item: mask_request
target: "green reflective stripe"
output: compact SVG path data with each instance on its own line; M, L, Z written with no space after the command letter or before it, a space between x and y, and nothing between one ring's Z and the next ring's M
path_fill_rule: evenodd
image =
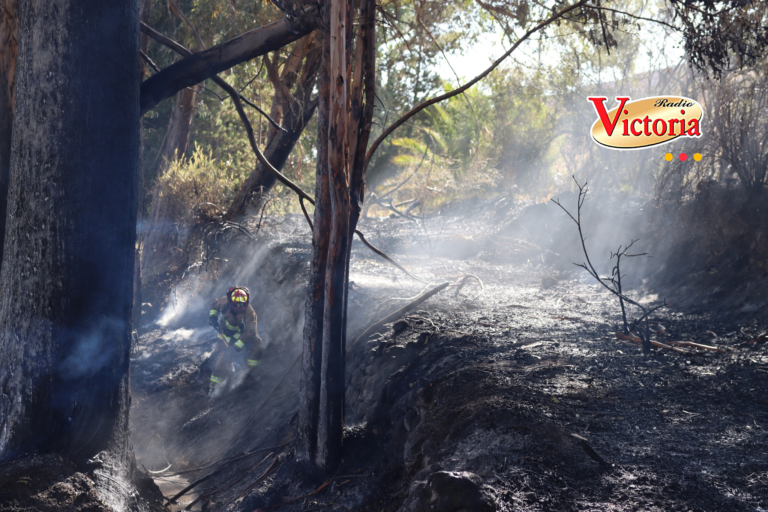
M219 311L218 311L214 309L210 310L209 316L213 316L216 315L216 317L219 313Z
M224 379L222 378L216 377L216 376L212 374L210 378L210 381L218 384L222 383Z
M219 336L220 339L225 342L226 345L228 346L230 342L230 339L225 335L220 333Z
M240 332L240 327L236 327L229 323L227 319L225 318L224 317L224 321L227 328L232 331Z
M247 364L250 366L257 366L260 362L260 360L257 360L247 359Z
M241 338L242 334L243 333L238 332L233 335L234 338L239 340Z
M244 344L241 340L239 340L235 342L235 346L240 349L244 348L245 345Z

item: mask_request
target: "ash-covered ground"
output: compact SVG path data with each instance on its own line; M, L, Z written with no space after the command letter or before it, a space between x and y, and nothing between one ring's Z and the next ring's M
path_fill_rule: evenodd
M335 475L318 481L307 478L295 463L291 442L297 412L305 284L310 248L309 232L302 217L264 218L254 243L232 242L229 260L217 273L194 274L178 287L159 318L146 320L132 359L132 428L138 463L149 469L168 497L194 483L174 507L217 511L292 510L404 511L545 510L768 510L768 331L762 303L728 304L660 288L644 289L645 276L674 263L659 257L626 264L627 283L634 298L652 305L666 298L669 304L652 315L655 342L690 341L717 347L717 351L681 346L644 355L638 344L615 337L622 317L616 298L570 263L583 261L573 227L555 205L535 205L523 208L507 200L442 212L422 221L399 218L364 219L359 226L367 238L429 284L413 280L356 242L353 253L349 301L349 345L373 322L402 307L425 289L446 281L455 284L470 274L463 287L450 287L352 347L347 360L347 426L344 458ZM268 345L263 363L223 396L211 401L206 394L210 370L206 362L217 341L207 323L208 303L234 284L251 287L261 333ZM608 249L649 234L651 213L628 207L611 216L596 208L590 217L592 258L604 264ZM255 233L260 219L245 222Z

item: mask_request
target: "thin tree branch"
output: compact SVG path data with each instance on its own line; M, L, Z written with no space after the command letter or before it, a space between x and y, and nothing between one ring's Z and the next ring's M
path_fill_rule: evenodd
M144 59L147 64L155 70L155 72L160 72L160 69L144 51L140 50L140 56Z
M443 56L446 63L453 73L457 81L457 85L461 87L461 80L451 63L442 47L428 28L423 22L419 16L418 18L418 22L426 32L432 40ZM479 152L480 140L481 135L479 122L473 105L468 95L463 91L462 95L471 110L476 127L477 138L475 150L471 157L470 162L472 161Z
M563 9L546 20L541 22L527 32L504 54L482 73L464 85L450 92L436 97L426 101L415 107L387 128L383 132L372 144L366 155L364 166L367 169L369 163L374 153L381 143L395 130L416 114L427 107L452 97L465 91L487 76L507 58L514 51L526 40L532 35L573 10L586 5L587 0L581 0L573 5Z

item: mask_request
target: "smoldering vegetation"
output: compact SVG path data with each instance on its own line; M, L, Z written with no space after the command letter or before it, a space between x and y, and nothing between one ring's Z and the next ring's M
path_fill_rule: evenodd
M692 203L665 208L649 197L605 193L590 191L582 213L588 254L601 272L611 272L610 253L633 238L650 257L633 258L624 266L626 294L646 304L669 303L653 317L654 341L688 340L717 347L725 352L680 348L684 353L660 349L644 359L638 344L615 339L622 322L617 300L573 264L585 260L574 224L554 202L530 204L512 197L456 202L425 218L371 217L360 222L367 238L426 282L409 278L356 242L350 279L348 345L367 327L435 284L474 275L457 294L455 285L359 342L348 355L345 454L336 480L314 483L294 465L291 447L298 403L299 356L310 239L303 217L265 217L257 242L223 241L216 254L228 256L214 272L191 273L176 287L163 311L144 326L132 362L133 409L131 418L138 463L151 470L168 497L208 475L177 502L209 510L251 510L303 498L280 508L305 511L307 502L318 509L365 510L423 510L431 505L448 510L458 503L471 510L518 510L602 508L665 510L684 508L751 510L765 499L759 475L766 469L756 448L764 442L764 411L755 399L762 391L760 364L767 362L762 334L764 294L755 293L749 274L728 266L727 293L744 296L744 303L733 308L704 293L718 274L709 272L717 257L703 245L689 245L712 220ZM216 341L206 322L209 302L234 283L250 286L267 348L263 364L218 400L207 399L207 360ZM555 195L566 208L575 209L577 195L570 191ZM722 187L722 197L739 192Z
M177 204L177 217L153 229L161 235L145 274L144 312L132 361L133 410L131 418L138 463L146 467L175 507L218 511L287 510L413 511L506 510L751 510L767 508L764 407L768 312L764 152L759 116L734 113L761 105L759 73L733 69L716 81L656 54L643 72L634 71L642 47L624 32L617 51L608 56L566 47L560 57L567 74L540 66L530 74L522 61L490 77L488 85L468 94L483 127L459 97L435 107L403 131L372 162L360 231L413 274L406 275L355 241L349 278L344 456L337 471L321 481L303 471L295 450L304 305L312 239L306 222L284 190L256 198L257 208L231 223L197 191L195 174L183 184L196 195ZM704 108L704 136L642 151L618 152L598 146L587 136L596 114L586 95L616 96L647 97L662 93L696 98ZM209 302L233 285L249 286L266 347L264 363L213 400L206 397L215 334L206 324ZM578 265L588 261L600 277L615 276L616 254L631 244L631 255L621 260L622 294L646 308L655 308L643 332L641 308L627 304L627 330L617 298ZM432 298L374 329L368 328L442 282L449 286ZM304 180L305 152L285 170ZM393 100L390 82L382 93L382 117ZM644 356L638 336L647 336L654 349ZM580 210L577 184L590 189ZM561 206L580 219L581 234ZM196 166L191 161L175 163L180 171ZM205 169L220 165L208 157Z

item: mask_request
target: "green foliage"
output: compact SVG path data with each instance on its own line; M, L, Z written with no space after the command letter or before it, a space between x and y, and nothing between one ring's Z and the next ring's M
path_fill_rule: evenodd
M659 159L627 158L627 154L596 147L586 134L595 116L584 96L592 94L644 96L658 93L654 75L638 71L637 64L650 47L659 48L658 40L648 44L635 20L614 12L604 18L609 33L606 39L594 13L574 11L573 21L558 23L528 42L515 55L527 52L519 61L510 60L469 91L422 111L381 145L368 170L368 191L381 195L414 174L393 196L395 202L418 198L427 209L448 200L490 193L542 198L568 183L568 175L576 173L596 187L635 190L651 187ZM372 137L420 102L457 87L455 80L444 81L435 73L436 65L452 52L470 49L481 32L497 32L510 43L516 41L520 33L552 13L550 7L562 4L512 0L505 2L478 2L467 0L445 3L385 0L380 3L377 57L378 90ZM248 175L256 162L231 101L208 80L195 112L189 144L237 178ZM198 30L207 47L279 18L282 14L268 2L223 2L219 0L179 0L175 2ZM275 93L260 58L224 72L221 76L268 112ZM144 150L145 182L148 190L156 181L161 162L157 156L173 105L168 100L144 118ZM282 171L308 191L313 191L316 150L316 123L312 120ZM153 1L151 25L192 48L197 44L196 36L165 1ZM616 0L610 7L656 17L659 8L642 0ZM290 192L277 187L270 208L298 212L298 207ZM152 42L148 54L163 68L178 59L177 55ZM261 148L265 145L268 125L260 115L247 106ZM650 67L662 71L676 64L661 52ZM686 89L676 74L668 93ZM279 51L282 63L290 48ZM194 155L187 154L183 162L192 162Z
M160 196L155 199L163 202L167 219L173 221L188 221L194 217L198 207L203 203L211 203L222 209L229 203L243 181L247 177L247 173L212 157L212 152L205 152L201 147L196 146L190 157L177 158L170 163L165 173L159 177L156 192Z

